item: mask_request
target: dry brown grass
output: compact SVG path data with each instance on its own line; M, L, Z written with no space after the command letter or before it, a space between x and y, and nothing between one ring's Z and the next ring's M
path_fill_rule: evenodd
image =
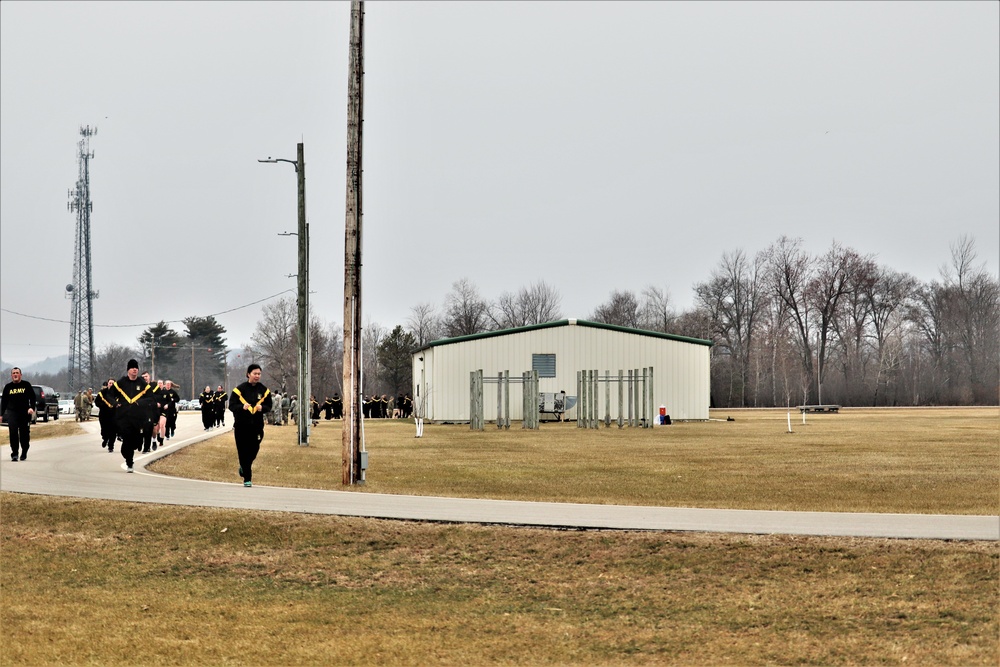
M617 504L787 510L962 514L1000 514L1000 411L996 408L958 408L954 409L852 409L833 415L809 415L804 426L798 413L792 415L793 433L788 433L785 410L713 411L713 418L735 417L733 422L681 423L651 430L623 429L579 430L572 424L543 424L539 431L522 431L517 423L508 431L470 431L467 425L426 425L423 439L415 439L412 423L400 420L374 420L365 422L370 463L364 492ZM333 489L341 488L341 438L339 421L321 422L314 430L309 448L295 446L295 427L268 427L255 471L255 484ZM151 469L168 474L238 482L233 436L227 434L158 461Z
M338 517L158 506L1 494L3 548L0 665L549 665L849 665L853 664L996 665L998 660L997 592L999 551L997 543L978 543L626 532L575 532L385 521Z
M161 506L26 496L0 493L0 629L0 664L49 665L791 665L996 665L1000 659L1000 547L999 543L523 529ZM414 440L412 423L368 422L369 484L358 491L600 502L807 509L997 514L999 413L997 409L854 411L795 420L788 435L785 411L730 412L737 421L678 425L652 431L578 431L571 425L544 425L540 432L470 432L466 426L428 425L423 440ZM268 428L254 480L261 484L340 488L340 433L337 423L322 422L307 449L295 446L293 428ZM153 466L160 471L237 482L233 436L227 434L165 458Z
M31 441L65 437L83 434L84 430L79 423L72 419L68 419L64 418L57 421L51 421L46 423L40 422L33 425L30 430L30 435ZM0 424L0 445L10 445L9 430L7 424Z

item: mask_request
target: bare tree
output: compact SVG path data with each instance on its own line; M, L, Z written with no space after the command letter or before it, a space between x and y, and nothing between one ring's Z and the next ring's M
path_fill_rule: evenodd
M873 388L872 405L878 405L880 387L887 387L901 367L902 355L902 328L905 322L904 315L909 302L916 290L917 282L912 276L883 267L876 269L873 281L860 281L859 286L868 303L875 360L875 373L871 381Z
M671 304L671 298L668 290L649 284L642 292L642 299L640 307L641 317L641 328L652 331L669 333L676 318L676 314Z
M560 304L561 298L557 291L542 281L520 289L516 295L506 291L489 307L489 317L496 328L504 329L544 323L556 320L561 317Z
M765 306L766 296L764 287L766 258L762 253L750 260L741 249L723 255L719 265L713 272L710 281L695 286L697 302L712 318L713 332L724 345L731 356L734 367L733 375L735 380L731 385L739 395L738 405L743 406L749 405L751 357L754 350L754 340L759 325L758 321Z
M878 267L871 257L861 257L850 252L846 275L846 290L841 298L840 307L834 310L831 326L836 342L837 359L842 371L844 384L842 401L855 405L863 403L872 355L872 347L869 343L869 329L872 315L871 302L868 296L878 277Z
M417 347L421 348L440 337L441 324L436 316L434 307L428 303L422 303L412 307L410 316L407 320L408 330L416 342Z
M609 297L608 301L598 306L590 317L591 321L632 328L639 328L641 323L641 316L639 303L633 292L625 290L614 290Z
M99 349L95 355L95 364L94 369L95 381L102 383L111 378L118 379L125 374L127 362L133 358L137 358L141 355L138 349L113 343Z
M814 384L815 372L812 344L812 328L810 302L806 297L806 288L811 278L812 268L812 261L801 247L801 239L793 239L783 236L766 251L768 259L768 275L771 291L780 302L793 327L804 377L805 391L802 399L808 403L808 393Z
M445 314L442 321L443 330L446 336L451 337L474 334L487 331L489 327L488 305L481 297L477 287L465 277L453 284L452 292L446 297L445 306Z
M379 352L381 344L389 332L387 328L378 323L368 320L362 332L362 380L364 393L382 393L384 389L380 379L380 369Z
M298 371L297 308L295 300L289 296L263 306L261 317L251 337L250 351L253 357L263 366L265 383L277 389L283 389L296 384Z
M823 403L823 387L830 350L831 337L833 330L833 325L843 298L850 290L849 278L853 266L861 260L854 250L841 248L835 241L830 250L816 261L814 274L806 287L805 294L816 316L816 334L817 338L816 353L817 364L816 368L817 402Z
M342 393L343 375L342 371L343 361L342 333L340 326L333 324L325 324L313 316L310 323L311 355L310 384L315 396L322 402L321 397L329 397L336 393Z
M963 236L951 246L951 266L943 271L944 285L955 297L949 304L950 325L954 332L953 336L961 352L963 373L968 380L971 401L978 404L997 402L997 389L1000 372L998 365L1000 338L1000 287L996 278L987 272L984 265L975 263L978 257L974 238Z

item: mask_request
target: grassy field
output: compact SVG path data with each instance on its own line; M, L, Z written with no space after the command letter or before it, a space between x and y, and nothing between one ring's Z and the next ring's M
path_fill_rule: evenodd
M997 590L999 553L996 543L548 530L435 524L133 504L2 494L1 665L477 665L997 665L998 658Z
M63 419L46 423L38 423L32 426L30 430L30 436L31 442L53 438L65 437L82 434L84 431L80 424L72 419L68 419L64 417ZM0 426L0 445L10 445L9 433L6 423Z
M1000 547L998 543L523 529L162 506L4 494L0 495L0 629L0 665L470 665L996 665L1000 659ZM365 491L618 503L996 514L998 502L998 410L858 411L794 419L789 435L785 411L728 412L736 421L678 425L650 431L578 431L571 425L544 425L540 432L470 432L466 426L428 425L420 441L404 421L367 424L371 466ZM294 445L294 428L268 428L254 481L260 484L340 488L340 436L336 422L321 422L308 449ZM238 482L232 435L228 433L159 461L158 471Z
M827 415L792 416L793 433L788 433L786 410L714 411L713 418L736 420L676 424L661 428L580 430L572 424L543 424L539 431L510 430L473 432L465 425L427 425L422 439L415 439L413 423L400 420L366 421L366 440L370 463L364 492L614 504L824 511L960 514L1000 514L1000 409L851 410ZM254 484L333 489L341 488L341 433L338 421L322 422L314 429L309 448L295 446L295 427L268 427L255 470ZM158 461L150 469L167 474L237 482L234 440L228 434Z

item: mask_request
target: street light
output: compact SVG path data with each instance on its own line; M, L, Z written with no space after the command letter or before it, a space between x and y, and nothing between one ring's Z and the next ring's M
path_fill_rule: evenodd
M267 158L257 162L266 163L286 162L293 165L297 174L298 188L298 232L294 234L298 236L298 268L297 281L298 293L297 298L298 320L298 395L297 410L298 444L302 446L308 446L310 427L308 408L308 399L311 394L309 340L308 305L309 236L305 212L305 168L303 143L297 143L297 160ZM286 232L281 235L293 235Z

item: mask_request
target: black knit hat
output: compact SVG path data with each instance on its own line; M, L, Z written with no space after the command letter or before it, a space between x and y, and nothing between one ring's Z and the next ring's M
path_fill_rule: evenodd
M139 368L139 365L136 359L130 359L127 364L127 370L134 368L137 369Z

